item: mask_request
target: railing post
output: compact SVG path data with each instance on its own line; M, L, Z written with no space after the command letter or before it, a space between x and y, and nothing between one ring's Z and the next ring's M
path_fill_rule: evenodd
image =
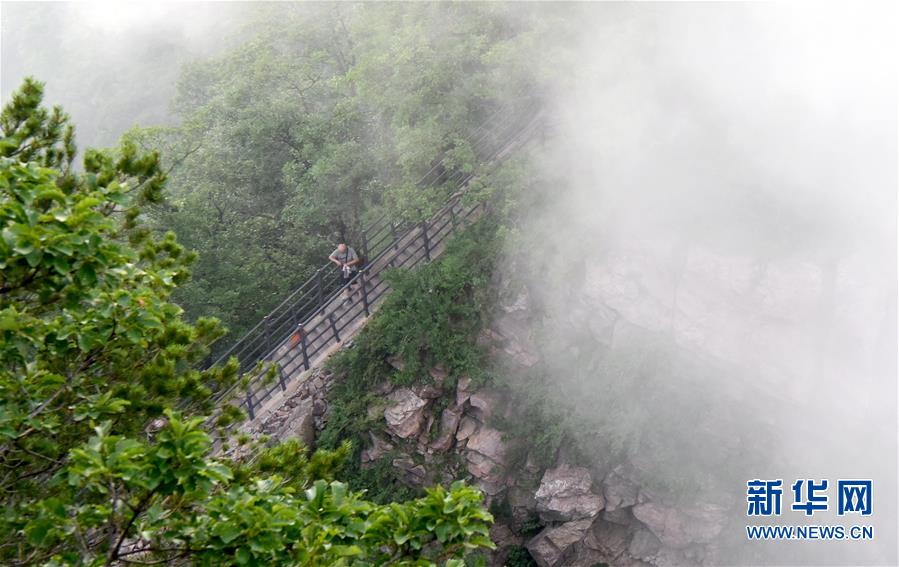
M300 335L300 341L303 358L304 369L309 371L310 365L307 349L307 344L305 328L301 323L297 327L297 331Z
M340 339L334 318L333 313L329 313L328 318L335 340L339 343L341 339Z
M272 347L271 322L268 314L264 318L264 322L265 344L266 354L271 351Z
M322 270L321 268L316 271L317 298L318 300L317 305L317 309L323 305L324 301L324 293L322 277Z
M368 298L366 286L365 270L361 270L358 276L361 293L365 315L368 316L370 315L369 303Z
M394 222L390 222L392 241L394 250L396 250L398 246L396 228L397 228L395 223Z
M286 384L283 367L279 364L278 367L279 380L279 384L282 390L282 391L286 391Z
M363 253L363 257L368 258L370 257L368 247L368 242L366 233L363 229L361 232L361 248Z
M248 385L246 392L246 405L248 413L250 419L255 419L255 413L252 398L251 387Z
M427 221L423 220L421 223L421 228L426 259L429 263L431 260L431 253L429 239L427 229Z
M450 207L450 208L452 231L455 232L457 228L457 219L455 211L455 203L452 203Z

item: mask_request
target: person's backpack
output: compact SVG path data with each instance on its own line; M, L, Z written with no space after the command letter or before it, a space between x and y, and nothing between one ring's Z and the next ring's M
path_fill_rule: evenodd
M367 265L368 261L366 256L362 253L353 249L359 261L352 267L354 271L358 271L363 269ZM344 264L347 260L349 255L349 248L344 257Z

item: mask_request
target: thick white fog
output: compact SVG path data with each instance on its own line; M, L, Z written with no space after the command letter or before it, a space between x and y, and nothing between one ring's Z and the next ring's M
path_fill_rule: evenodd
M182 66L194 59L214 54L231 45L250 24L247 3L193 2L0 2L0 95L5 100L27 75L46 82L47 103L62 105L77 125L78 144L80 148L113 146L126 129L136 126L159 126L173 123L175 119L171 107Z
M538 158L544 175L543 208L527 213L521 227L527 247L509 249L509 266L531 265L530 293L545 306L557 347L546 349L558 371L550 377L558 404L602 424L606 414L632 420L657 444L634 448L632 458L661 475L672 462L648 447L673 446L674 460L708 475L707 492L693 497L699 505L725 493L731 524L720 537L736 543L723 557L735 562L761 561L763 544L745 546L745 481L757 478L830 478L873 478L877 488L874 545L787 543L773 556L787 563L896 563L896 401L896 7L888 4L663 3L581 5L571 53L574 73L552 91L553 136ZM655 357L662 368L645 381L646 365ZM611 362L631 356L643 362L629 366ZM749 460L730 471L738 455Z

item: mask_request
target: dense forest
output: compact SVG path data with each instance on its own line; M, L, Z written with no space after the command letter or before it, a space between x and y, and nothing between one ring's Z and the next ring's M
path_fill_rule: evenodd
M115 149L77 151L75 129L62 109L44 107L43 84L29 79L14 93L2 112L3 258L2 303L3 361L2 463L5 507L0 554L6 564L132 564L149 560L196 564L453 564L468 549L493 545L485 535L490 516L480 505L481 495L468 487L436 488L405 504L373 505L333 478L343 469L353 445L340 442L311 454L295 441L261 449L252 461L227 463L210 456L211 442L200 417L210 412L210 388L221 390L238 379L235 362L203 371L194 369L214 345L241 333L321 265L336 241L358 242L364 221L382 211L399 218L422 218L458 187L447 180L474 170L487 151L471 133L490 117L508 118L534 101L535 78L515 65L525 56L538 14L526 10L513 18L499 17L499 7L423 6L263 6L254 12L256 33L232 51L187 65L180 76L173 106L179 125L132 129Z
M894 78L882 63L895 36L873 10L794 10L772 5L584 3L246 3L143 5L119 10L84 4L4 4L0 139L0 560L5 565L416 565L541 567L639 565L895 563L895 512L895 432L883 426L895 417L895 247L895 171ZM876 479L878 540L868 547L784 548L746 542L747 478L851 473ZM362 270L341 272L328 256L342 242L358 251Z
M261 32L233 52L188 66L179 80L175 108L182 124L176 128L131 132L129 136L145 147L161 148L171 170L167 203L146 212L152 226L177 232L182 243L199 254L191 280L174 295L190 316L218 316L235 335L255 323L288 293L320 267L336 241L343 238L359 247L363 223L386 210L394 219L426 216L456 188L442 181L458 171L469 172L483 156L474 131L500 110L510 116L537 97L537 78L520 61L529 56L540 21L539 9L524 9L513 16L498 6L469 7L427 4L418 6L271 6L259 14Z

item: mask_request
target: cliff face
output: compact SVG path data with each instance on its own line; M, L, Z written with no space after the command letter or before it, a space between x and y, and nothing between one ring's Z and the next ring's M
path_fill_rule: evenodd
M634 242L585 265L582 292L585 310L601 315L595 325L597 341L613 348L620 340L627 324L649 332L665 334L680 348L712 361L752 368L765 384L807 383L810 374L834 375L848 368L868 375L877 369L876 351L890 338L883 336L893 290L887 266L878 265L875 258L859 253L837 259L761 258L757 256L726 254L696 245L687 249L647 242Z
M371 386L364 404L369 429L355 442L362 446L358 464L363 472L386 466L408 487L423 487L464 478L481 487L498 522L490 532L499 549L489 558L492 565L528 564L527 554L540 566L721 564L732 557L727 540L735 517L745 520L744 495L740 490L747 468L731 479L719 470L753 449L750 436L725 426L744 417L725 401L764 397L767 385L787 383L796 387L779 389L782 408L801 402L809 384L798 378L821 371L821 358L850 332L862 339L853 352L859 365L877 349L880 331L863 323L876 312L887 289L875 289L859 274L867 265L859 257L829 264L770 261L719 255L703 249L677 250L635 245L587 265L551 298L521 278L516 267L500 271L492 283L499 297L493 320L476 339L503 378L479 384L467 377L455 378L439 364L404 386L385 381ZM333 416L328 394L341 377L320 369L252 434L279 437L300 436L309 446ZM701 497L680 498L650 480L656 474L676 476L664 451L683 461L697 461L700 474L723 476L730 484L722 488L706 485ZM521 394L537 382L544 388L528 392L577 417L584 431L563 431L563 442L545 447L535 438L554 426L548 422L534 423ZM658 368L641 364L658 350L668 351L670 360ZM641 363L623 370L607 362L634 354ZM682 407L675 394L683 389L694 406ZM392 356L387 361L398 372L405 368L404 361ZM685 439L705 445L703 453L683 443ZM709 405L720 413L705 416ZM608 439L625 439L618 447ZM830 370L822 379L836 379Z
M484 491L498 521L490 532L499 549L489 559L491 565L511 564L525 549L540 566L583 565L695 564L711 555L705 544L712 541L720 528L719 510L713 506L684 512L656 501L639 485L633 468L621 464L612 469L582 463L562 452L551 455L547 466L529 450L529 440L513 429L521 415L508 386L492 385L477 387L465 376L452 384L444 368L437 366L413 386L398 386L385 382L372 388L368 415L377 424L361 442L365 447L360 456L362 470L388 461L408 487L424 487L465 477ZM272 413L251 435L269 435L279 439L298 437L311 446L329 416L328 393L339 378L327 370L316 371L279 410ZM515 336L510 324L482 331L478 342L497 359L502 359L508 371L528 371L540 362L531 344ZM404 368L402 360L390 359L397 370ZM514 305L504 307L508 313L521 313Z
M846 454L856 454L859 436L880 444L880 417L895 417L891 399L879 399L877 392L894 392L895 286L889 267L878 263L874 254L858 251L838 257L830 253L806 258L750 255L656 241L616 242L570 269L561 280L551 284L515 274L534 273L522 265L531 260L519 254L504 268L499 312L491 327L507 341L501 350L527 364L536 359L550 385L545 395L580 419L589 438L623 438L622 447L599 448L603 444L583 445L577 458L560 452L558 463L588 467L596 493L606 500L593 522L540 515L547 528L527 546L541 565L589 565L595 551L609 564L708 564L760 560L768 550L747 544L741 530L746 521L745 482L759 471L788 471L797 477L810 467L837 478ZM659 489L653 478L688 478L694 489ZM792 560L805 563L834 560L803 549ZM867 466L889 486L890 467ZM887 437L878 452L895 455ZM853 409L862 407L871 412L863 417Z

